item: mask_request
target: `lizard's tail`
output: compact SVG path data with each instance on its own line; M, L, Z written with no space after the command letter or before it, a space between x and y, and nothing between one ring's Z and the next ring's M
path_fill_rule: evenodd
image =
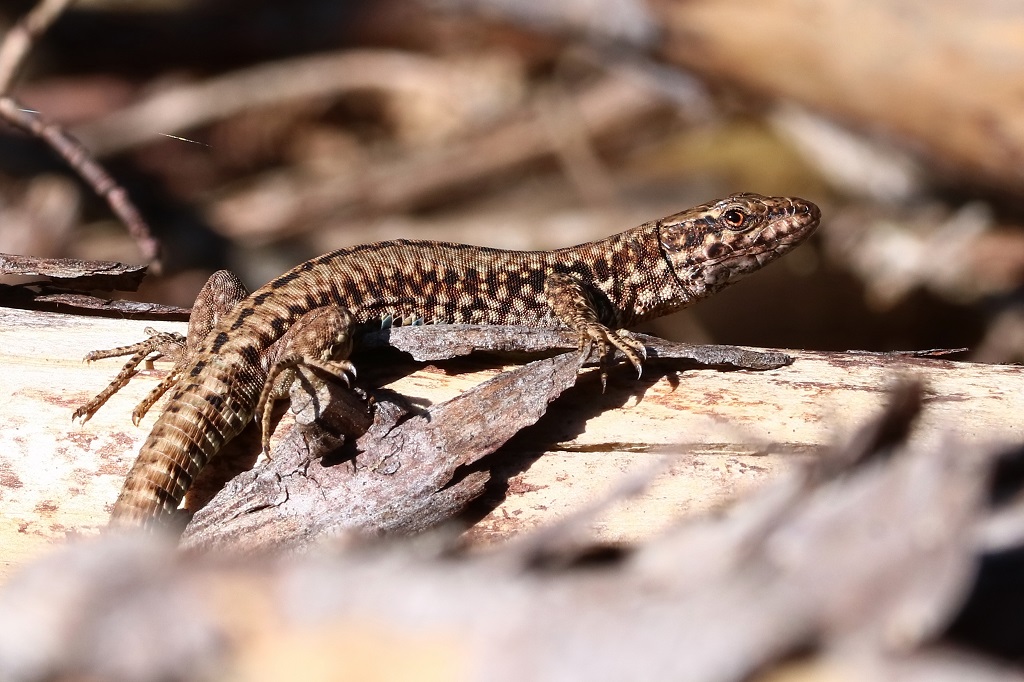
M128 475L113 508L110 521L110 527L155 529L166 524L178 507L196 475L222 447L226 442L238 434L252 417L256 397L242 393L241 382L233 381L231 373L225 368L220 371L215 366L207 366L200 380L181 387L172 396L141 449L138 457Z

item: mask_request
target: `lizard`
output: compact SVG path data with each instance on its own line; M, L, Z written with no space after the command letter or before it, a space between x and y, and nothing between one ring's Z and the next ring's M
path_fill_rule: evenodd
M820 219L819 207L804 199L743 193L703 204L596 241L548 251L514 251L435 241L397 240L344 248L307 260L249 294L238 277L227 271L218 271L204 284L190 317L187 336L147 329L150 338L134 345L89 353L86 361L129 354L130 360L106 389L72 415L86 422L112 394L129 382L139 364L155 352L177 358L172 370L132 412L136 425L165 392L172 392L127 476L111 514L110 526L158 528L172 518L199 470L252 420L260 422L266 452L272 403L287 396L289 384L310 373L327 373L349 382L356 370L348 358L357 336L372 327L408 324L479 324L563 328L577 332L582 362L597 346L603 386L614 351L619 350L640 376L646 348L626 329L640 322L675 312L709 296L790 251L816 230Z

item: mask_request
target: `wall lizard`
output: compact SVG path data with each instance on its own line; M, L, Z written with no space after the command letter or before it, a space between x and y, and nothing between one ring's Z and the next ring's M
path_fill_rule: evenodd
M89 353L87 360L131 354L131 359L107 388L72 415L85 421L115 392L126 384L139 364L155 351L178 359L170 373L132 412L136 424L167 390L172 394L138 455L113 508L111 525L157 527L173 515L199 470L254 417L260 422L266 449L272 403L284 397L299 372L325 372L347 380L356 370L347 358L359 333L371 326L426 323L514 325L569 328L579 333L581 352L589 354L596 343L602 359L602 382L611 356L617 348L640 373L646 350L625 328L642 321L674 312L710 295L791 250L815 231L821 214L814 204L798 198L735 194L593 242L550 251L510 251L442 242L402 240L345 248L308 260L248 295L239 278L224 270L214 274L202 289L191 314L187 335L151 332L148 340L130 346Z

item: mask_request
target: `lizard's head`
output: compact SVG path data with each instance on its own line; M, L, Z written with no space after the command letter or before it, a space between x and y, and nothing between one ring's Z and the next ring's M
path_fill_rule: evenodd
M798 245L817 228L821 211L812 203L795 197L766 197L755 194L744 193L732 195L725 199L699 206L661 220L658 225L661 247L681 285L696 298L704 297L772 261Z

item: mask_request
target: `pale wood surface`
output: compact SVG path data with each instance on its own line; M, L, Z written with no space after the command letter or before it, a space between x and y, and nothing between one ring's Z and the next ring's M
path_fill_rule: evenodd
M902 376L917 375L928 380L927 407L910 447L932 446L951 436L969 442L1020 441L1024 432L1024 371L1019 367L849 354L796 352L794 365L769 372L696 370L666 376L666 367L650 367L639 383L624 372L614 375L604 396L594 390L595 382L585 382L565 394L536 427L507 445L497 470L510 476L506 498L468 531L473 542L503 539L525 529L550 523L601 497L630 473L665 467L644 494L608 510L592 523L597 537L613 542L646 538L680 516L711 510L779 475L797 461L843 439L883 405L885 388ZM135 428L129 413L162 373L148 372L116 396L86 425L71 424L70 412L101 389L121 366L116 359L86 365L81 359L87 350L117 346L143 338L143 327L185 331L183 324L130 321L3 309L0 314L0 358L10 399L3 403L4 427L0 432L0 575L70 534L92 534L103 525L124 476L159 409ZM429 365L389 386L410 398L437 402L491 376L501 368L453 374Z

